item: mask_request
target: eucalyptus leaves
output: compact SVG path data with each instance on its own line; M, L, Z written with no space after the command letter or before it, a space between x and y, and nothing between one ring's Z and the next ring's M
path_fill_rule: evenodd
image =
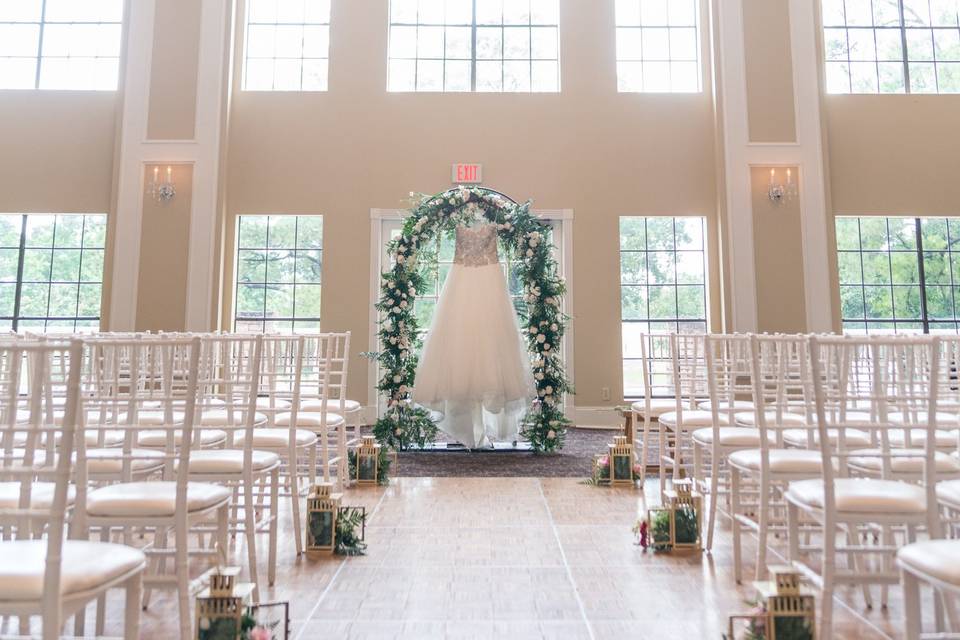
M434 196L420 196L405 222L400 236L391 242L388 253L395 258L392 269L382 274L381 298L376 307L381 313L379 336L381 349L377 356L383 375L377 387L387 398L387 413L377 424L375 432L383 444L402 447L411 442L420 444L433 439L436 429L424 424L424 410L412 405L410 398L416 371L420 329L414 311L415 297L426 290L426 276L417 258L430 254L438 236L481 217L496 225L502 246L518 261L517 276L524 285L525 310L522 319L538 395L524 419L522 433L536 452L549 452L562 447L567 422L561 408L563 394L571 390L560 358L559 347L565 328L565 318L561 310L561 300L566 288L552 255L548 226L530 213L530 202L520 205L489 189L460 187Z

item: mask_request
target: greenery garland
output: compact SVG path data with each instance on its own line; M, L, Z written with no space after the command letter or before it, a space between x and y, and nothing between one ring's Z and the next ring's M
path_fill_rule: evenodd
M568 422L562 412L562 395L572 391L559 355L559 346L566 327L566 318L560 309L565 287L552 254L548 235L549 227L530 212L531 203L518 204L490 189L460 187L432 196L419 196L404 223L401 235L390 243L388 250L394 261L392 269L382 274L381 296L376 308L382 314L378 332L381 349L376 355L384 374L377 387L387 398L387 410L373 430L382 444L403 449L410 443L421 445L433 440L436 430L425 409L412 405L411 398L420 344L418 323L414 311L415 296L426 292L427 276L418 259L428 254L438 235L451 232L460 224L469 223L481 216L497 227L499 238L507 253L518 260L517 277L524 285L525 312L521 315L538 395L522 421L521 435L527 439L535 452L550 452L562 447Z

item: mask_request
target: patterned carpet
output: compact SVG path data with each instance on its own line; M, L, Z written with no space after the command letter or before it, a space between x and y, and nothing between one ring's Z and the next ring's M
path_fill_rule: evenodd
M592 472L592 461L595 454L605 452L617 430L569 428L564 448L557 454L535 455L528 451L478 451L460 450L408 451L399 453L399 468L390 470L392 475L410 477L590 477ZM443 441L443 433L437 441Z

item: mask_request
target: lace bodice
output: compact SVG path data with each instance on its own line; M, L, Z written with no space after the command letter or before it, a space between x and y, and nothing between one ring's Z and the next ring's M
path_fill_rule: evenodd
M474 267L484 266L498 263L497 244L497 231L495 226L490 224L474 227L458 226L456 230L456 237L454 263L465 266Z

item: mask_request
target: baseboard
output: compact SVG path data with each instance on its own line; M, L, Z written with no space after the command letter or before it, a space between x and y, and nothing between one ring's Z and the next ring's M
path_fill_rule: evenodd
M615 407L600 407L574 406L567 409L567 416L578 428L610 429L623 427L623 419L618 412Z

